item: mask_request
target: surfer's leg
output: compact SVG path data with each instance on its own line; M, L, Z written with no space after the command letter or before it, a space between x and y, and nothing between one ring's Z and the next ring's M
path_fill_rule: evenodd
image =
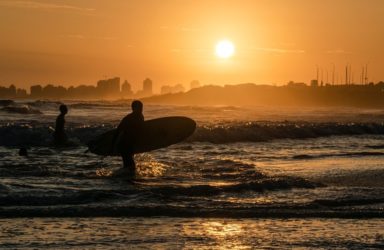
M132 154L125 154L122 156L123 160L123 167L128 170L129 174L131 175L135 175L136 169L136 167L134 159L134 155Z
M68 140L66 134L64 132L60 132L60 133L55 132L54 135L54 144L57 145L64 145L66 144Z

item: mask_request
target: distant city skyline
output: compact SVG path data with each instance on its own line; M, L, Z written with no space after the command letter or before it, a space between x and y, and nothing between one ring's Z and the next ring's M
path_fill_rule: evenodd
M0 99L66 99L107 99L111 100L118 99L136 99L173 94L185 93L193 89L204 87L207 89L218 87L233 88L245 86L282 88L286 87L298 90L305 88L314 90L329 89L337 90L341 94L348 94L348 90L373 91L380 94L379 99L383 91L384 81L372 82L367 82L364 73L366 69L362 71L360 82L352 82L347 66L344 83L333 83L328 81L324 81L321 78L312 80L308 83L304 82L290 81L283 85L267 85L269 84L260 85L253 83L243 83L223 85L201 85L198 80L191 81L188 90L182 84L170 85L163 85L160 92L153 92L153 81L149 78L144 79L142 83L142 89L133 92L130 84L127 80L121 81L120 77L115 77L108 79L99 80L95 85L80 85L67 87L55 84L49 84L43 85L39 84L33 85L28 89L21 88L13 84L6 86L0 86Z
M334 82L343 83L345 76L345 66L351 65L351 80L358 81L363 67L368 66L368 81L377 82L384 78L383 64L384 52L384 26L382 20L384 13L384 0L328 0L318 1L296 0L282 0L259 1L250 0L230 1L195 1L189 0L181 1L163 0L134 1L118 0L111 2L100 0L32 0L22 1L0 0L0 85L14 84L26 89L32 85L55 83L67 87L71 85L91 84L103 78L107 79L117 75L129 81L133 90L139 90L143 79L149 77L154 81L153 90L158 93L162 86L182 84L186 89L193 79L199 79L201 84L232 84L244 82L283 85L289 81L308 82L316 77L318 68L324 80L334 72ZM217 57L217 44L222 40L231 41L231 56L227 58Z
M114 77L112 78L99 80L94 84L87 84L64 86L56 83L40 84L34 84L26 88L21 87L16 84L0 84L0 98L6 96L4 93L13 93L14 96L17 92L17 97L23 97L28 95L37 96L35 92L40 92L46 87L72 90L73 89L83 88L82 92L87 90L92 92L97 90L97 96L104 97L109 95L125 97L130 96L141 97L150 96L154 94L163 94L183 92L191 89L200 87L201 85L198 80L193 80L189 83L189 87L185 88L182 84L168 84L160 86L160 91L157 92L153 90L153 81L149 78L144 79L140 89L134 90L129 82L126 79L122 82L120 77ZM90 95L94 95L94 93L90 93Z

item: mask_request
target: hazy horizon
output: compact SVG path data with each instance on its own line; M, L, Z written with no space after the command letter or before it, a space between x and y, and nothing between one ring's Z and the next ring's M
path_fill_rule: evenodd
M299 0L277 1L195 1L129 1L117 0L112 3L99 0L60 0L54 1L38 0L20 1L0 0L0 85L14 84L23 88L36 84L54 84L66 86L85 84L94 84L101 79L119 76L130 83L135 91L141 88L142 82L147 76L153 80L155 93L164 85L183 84L187 89L191 80L199 80L202 85L215 84L228 84L250 82L282 85L291 80L306 83L315 78L317 66L321 78L330 80L335 68L335 82L341 82L344 78L346 65L351 65L353 81L358 81L364 66L368 65L368 79L375 82L384 79L384 73L381 69L381 62L384 55L384 28L381 21L384 11L384 2L379 0L368 0L309 1ZM236 49L232 58L223 59L215 56L214 46L222 39L229 39Z

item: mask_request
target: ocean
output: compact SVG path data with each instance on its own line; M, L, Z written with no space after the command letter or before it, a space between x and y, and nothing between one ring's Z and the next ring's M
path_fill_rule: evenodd
M194 134L183 142L169 147L135 156L139 174L135 180L128 179L120 170L122 163L120 157L103 157L87 152L86 141L116 126L124 115L130 112L130 101L101 102L67 101L69 111L66 117L66 131L74 145L66 148L56 148L51 145L54 124L61 101L16 101L10 108L0 106L0 248L23 249L221 249L384 249L384 110L336 107L291 107L183 106L144 104L145 120L167 116L189 116L198 123ZM28 157L19 156L18 152L21 147L27 147Z

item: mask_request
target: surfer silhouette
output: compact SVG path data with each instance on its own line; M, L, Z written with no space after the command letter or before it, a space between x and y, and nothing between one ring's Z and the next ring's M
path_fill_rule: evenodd
M124 117L117 128L117 132L113 141L114 148L116 148L120 153L122 157L123 163L123 168L128 170L128 176L135 176L136 172L136 165L134 159L134 146L136 142L140 139L138 135L139 135L144 123L144 117L142 113L143 109L143 105L141 101L136 100L131 103L132 112Z
M54 134L54 144L57 145L62 145L66 144L67 140L67 136L64 129L65 121L65 115L67 114L68 110L67 106L63 104L59 106L60 113L57 118L56 121L55 129Z

